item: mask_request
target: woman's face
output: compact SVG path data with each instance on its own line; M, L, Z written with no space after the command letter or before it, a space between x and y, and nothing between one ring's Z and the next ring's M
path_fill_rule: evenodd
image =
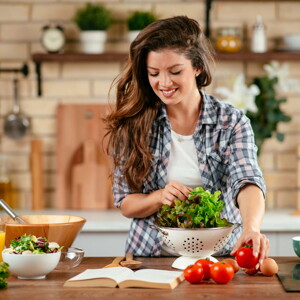
M200 74L200 70L192 67L191 61L187 59L184 55L178 53L173 50L166 49L159 51L150 51L147 58L147 69L149 82L156 95L167 105L186 104L199 99L199 91L196 82L196 76Z

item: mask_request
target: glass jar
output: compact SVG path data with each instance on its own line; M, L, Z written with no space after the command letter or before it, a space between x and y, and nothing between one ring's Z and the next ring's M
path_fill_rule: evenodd
M14 194L12 181L10 177L8 166L8 162L6 156L0 154L0 199L2 199L12 208L17 208L15 199Z
M222 28L218 29L217 33L216 42L216 50L222 52L237 52L241 50L242 42L241 36L241 32L240 28L226 27L227 28Z

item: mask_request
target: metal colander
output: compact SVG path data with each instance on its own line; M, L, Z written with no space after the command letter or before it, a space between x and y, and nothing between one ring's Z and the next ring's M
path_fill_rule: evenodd
M158 230L161 233L164 243L174 250L178 255L192 257L207 257L221 250L228 241L232 233L241 224L234 224L229 226L224 227L210 228L198 228L194 229L176 228L163 227L156 225L151 225L151 228Z

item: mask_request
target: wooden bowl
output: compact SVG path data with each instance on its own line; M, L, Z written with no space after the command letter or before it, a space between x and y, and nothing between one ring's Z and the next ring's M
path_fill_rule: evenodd
M38 237L46 237L49 242L56 242L61 246L70 247L81 230L87 219L80 217L76 216L60 215L21 215L20 217L29 224L24 225L16 223L11 217L3 217L2 220L6 221L5 230L5 246L9 247L11 241L25 234L30 234L34 235Z

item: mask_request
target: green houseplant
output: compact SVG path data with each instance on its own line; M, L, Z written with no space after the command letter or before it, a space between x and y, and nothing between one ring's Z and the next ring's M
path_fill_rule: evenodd
M106 8L100 4L96 4L88 3L82 8L78 9L73 19L73 20L77 25L80 30L80 39L82 43L83 48L83 52L88 53L102 53L104 50L104 46L107 39L107 29L112 25L113 21L112 15L111 11Z
M296 84L293 79L288 78L288 65L280 66L278 62L273 61L269 64L263 66L267 73L267 74L260 77L254 77L250 86L245 83L245 78L243 74L241 74L235 79L232 91L225 87L218 87L215 91L222 96L225 101L244 111L246 115L250 120L254 135L255 142L258 149L258 155L261 153L262 147L266 139L268 139L275 135L277 140L281 142L284 140L284 134L278 131L278 125L282 122L288 122L292 119L282 110L281 105L288 100L285 98L277 96L296 87Z
M127 19L127 25L129 32L129 41L133 41L140 31L150 24L157 20L159 18L153 13L148 11L144 11L136 10L131 13Z

